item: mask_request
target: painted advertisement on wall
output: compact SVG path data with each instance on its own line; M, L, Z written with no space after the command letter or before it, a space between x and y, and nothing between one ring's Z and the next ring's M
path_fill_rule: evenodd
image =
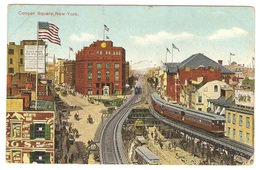
M254 107L254 93L253 91L241 90L235 90L235 104L238 105L250 107Z

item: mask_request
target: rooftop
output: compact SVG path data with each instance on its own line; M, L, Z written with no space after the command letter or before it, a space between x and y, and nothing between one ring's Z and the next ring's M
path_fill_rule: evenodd
M170 72L171 73L176 73L179 68L183 69L186 66L188 66L192 68L193 69L195 69L199 67L209 67L209 66L215 69L220 69L222 74L233 74L235 73L231 71L213 60L204 55L200 53L199 53L191 56L180 63L165 63L166 67L166 71Z

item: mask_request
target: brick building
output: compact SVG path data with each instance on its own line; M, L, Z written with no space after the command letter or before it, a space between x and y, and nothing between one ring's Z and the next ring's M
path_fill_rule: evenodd
M64 63L64 82L66 85L73 86L75 85L75 68L76 64L75 60L66 60Z
M6 116L6 162L9 163L44 163L42 164L49 163L54 163L54 112L52 111L8 111L7 109Z
M232 78L234 77L234 73L223 66L222 67L221 61L218 63L212 60L204 55L200 53L193 55L180 63L166 63L165 66L165 71L167 74L167 83L166 92L168 96L172 98L173 101L177 101L179 104L180 100L180 87L185 85L192 84L198 84L203 85L208 82L215 80L224 81L228 84L232 84Z
M75 90L83 94L96 95L110 95L115 94L120 95L125 92L125 86L127 82L129 72L127 68L129 69L129 63L125 61L125 49L121 47L117 47L113 46L113 41L103 41L97 40L99 41L94 42L89 46L84 48L76 54L76 69Z
M23 40L22 42L21 40L19 45L15 44L15 42L9 42L9 44L7 46L7 73L9 74L24 73L28 73L28 71L25 71L24 68L24 60L25 62L24 55L24 51L25 45L37 45L37 40ZM40 45L46 45L44 41L43 40L39 40L38 43ZM31 72L34 73L36 72Z

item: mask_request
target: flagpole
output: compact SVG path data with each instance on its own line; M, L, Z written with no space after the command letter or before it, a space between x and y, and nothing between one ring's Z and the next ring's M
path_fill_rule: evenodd
M38 34L39 26L39 22L37 22L37 46L36 61L37 59L36 64L36 87L35 102L35 110L37 110L37 102L38 98L37 100L38 96L38 55L39 45Z
M167 61L167 54L168 52L166 48L166 57L165 64Z
M105 28L103 28L103 40L105 40Z
M173 61L173 45L172 47L172 63Z
M69 61L70 59L70 46L69 48Z
M231 52L230 55L230 61L229 65L231 65Z

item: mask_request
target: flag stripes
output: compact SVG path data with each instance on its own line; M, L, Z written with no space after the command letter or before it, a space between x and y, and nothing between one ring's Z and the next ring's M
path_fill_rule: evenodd
M58 35L59 28L55 25L47 22L39 22L38 33L38 39L46 39L52 43L59 45L61 45L61 43L60 39Z

